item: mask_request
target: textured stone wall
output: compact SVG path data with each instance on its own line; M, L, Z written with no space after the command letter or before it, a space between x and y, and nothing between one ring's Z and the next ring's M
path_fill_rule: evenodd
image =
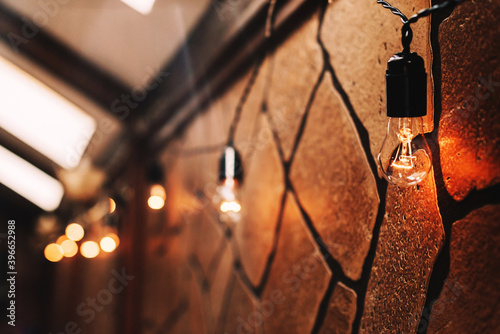
M500 63L500 2L492 0L468 1L447 17L420 20L414 27L412 49L424 57L429 75L428 114L424 123L433 154L433 172L420 184L406 189L388 185L380 176L374 161L386 132L384 73L389 56L400 51L400 20L372 0L335 0L321 7L285 39L265 60L238 79L194 118L183 133L169 143L158 157L166 171L167 206L161 211L148 213L143 285L142 326L144 333L492 333L500 331L499 247L500 231L500 111ZM221 223L212 200L217 184L217 166L237 105L248 92L235 135L235 145L243 157L245 179L241 189L242 219L238 224ZM394 2L408 16L429 5L428 0Z

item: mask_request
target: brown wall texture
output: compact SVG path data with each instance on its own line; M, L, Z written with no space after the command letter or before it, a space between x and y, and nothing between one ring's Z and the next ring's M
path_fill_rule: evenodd
M421 184L407 188L394 187L379 177L375 159L386 133L384 77L388 58L401 50L399 19L372 0L333 0L303 22L259 64L237 79L194 118L181 134L164 147L159 158L166 172L167 205L161 212L148 212L141 311L143 333L489 333L500 332L500 144L500 56L500 2L495 0L467 1L449 13L415 23L412 49L424 57L429 75L428 114L425 125L433 155L433 171ZM222 223L212 200L217 184L217 167L237 105L248 92L236 131L235 145L243 157L245 177L241 190L242 220L236 224ZM409 15L430 5L426 0L393 2Z

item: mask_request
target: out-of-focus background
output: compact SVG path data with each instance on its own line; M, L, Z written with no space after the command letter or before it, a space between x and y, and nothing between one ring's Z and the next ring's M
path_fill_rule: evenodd
M401 50L401 21L373 0L293 1L241 0L0 0L0 250L1 254L0 283L0 333L497 333L500 329L500 111L500 2L492 0L470 1L418 21L413 27L412 50L424 58L428 79L425 130L434 166L422 183L409 187L388 186L376 164L377 156L387 131L385 76L388 58ZM225 219L218 209L221 196L219 161L229 142L241 155L244 180L238 184L237 219ZM409 16L440 1L400 0L392 3Z

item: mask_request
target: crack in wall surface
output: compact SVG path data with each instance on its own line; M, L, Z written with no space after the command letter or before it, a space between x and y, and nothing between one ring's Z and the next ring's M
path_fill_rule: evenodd
M430 38L433 58L432 73L434 80L434 129L432 133L425 137L429 140L434 140L433 160L434 174L437 191L438 208L442 218L442 222L445 233L445 242L434 263L431 274L426 295L426 299L420 320L421 329L418 330L419 333L427 333L429 323L432 312L433 303L438 299L443 289L450 270L451 254L450 255L451 236L453 223L462 219L473 211L485 205L492 204L496 204L500 202L500 185L498 185L481 190L472 190L465 199L459 202L455 201L448 192L444 183L441 165L441 157L438 139L439 124L443 110L442 109L442 94L441 87L442 83L441 60L441 53L439 41L439 28L442 22L450 16L453 10L451 9L445 12L437 13L431 17L431 29Z
M322 327L327 314L328 310L329 303L334 291L335 287L339 280L333 275L332 275L326 291L321 301L320 305L318 309L317 314L314 325L311 331L312 334L316 334L320 331Z
M280 209L278 217L278 222L277 222L273 237L273 241L271 251L267 258L265 267L260 281L256 289L256 294L259 298L261 297L266 284L268 280L273 263L276 255L279 238L282 224L283 217L285 204L286 202L287 192L285 188L280 205Z
M349 112L348 116L354 124L357 135L358 134L364 154L375 180L379 199L379 204L371 238L370 247L365 259L362 270L361 278L358 280L358 284L354 284L350 286L355 292L357 296L356 315L352 327L352 333L358 333L364 310L364 305L370 276L377 248L380 230L385 214L385 199L387 188L387 183L378 177L378 169L374 160L371 155L369 133L360 120L355 111L346 92L338 79L330 60L329 52L324 45L321 38L321 30L326 10L328 5L328 1L324 1L321 7L317 40L323 53L325 69L331 74L332 80L332 84L341 97L346 108Z
M174 310L170 315L166 317L164 321L163 321L155 332L157 334L161 334L166 333L176 325L183 315L187 313L189 309L189 301L184 298L179 301L178 305L174 308Z
M434 263L430 276L424 305L421 315L420 324L426 324L422 331L418 329L418 332L427 333L428 323L424 310L428 310L432 313L432 307L431 303L438 298L444 286L444 283L449 273L450 265L450 250L451 228L454 220L446 214L447 211L445 207L452 207L454 201L448 193L444 184L442 173L440 157L440 147L437 141L439 128L439 121L442 114L441 87L441 58L439 42L438 40L439 26L448 15L439 14L431 16L431 27L430 38L433 62L432 67L432 74L434 81L434 129L430 136L432 138L436 138L432 157L434 173L434 179L436 187L437 204L442 220L445 241ZM426 139L430 137L426 136Z
M225 250L227 246L227 242L226 242L225 238L222 238L209 264L207 276L211 278L215 276L216 271L218 268L223 255Z
M218 333L222 333L224 329L224 325L226 322L227 314L229 309L229 305L231 300L231 296L233 288L236 283L236 277L231 275L231 276L225 290L218 322L216 328L216 332Z

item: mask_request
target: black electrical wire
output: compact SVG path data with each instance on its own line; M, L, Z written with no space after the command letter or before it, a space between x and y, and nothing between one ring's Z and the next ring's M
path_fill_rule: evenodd
M409 21L408 20L407 18L398 8L394 7L391 5L386 1L384 1L378 0L377 3L382 5L384 8L388 9L395 15L399 16L401 19L403 24L404 24Z
M228 137L228 146L234 145L234 140L236 129L240 120L242 111L245 103L248 97L259 72L261 66L263 62L269 53L269 48L270 42L272 35L274 23L274 16L276 4L277 0L269 0L268 5L268 9L266 18L265 33L265 37L266 49L263 55L259 57L255 65L250 78L241 97L236 109L234 117L230 126Z
M429 8L423 9L409 18L409 19L397 8L388 3L387 1L377 0L377 3L382 5L384 8L388 9L395 15L399 16L403 24L402 33L402 37L403 53L410 53L410 44L412 40L413 34L410 25L418 21L421 17L426 17L433 13L433 12L449 8L452 8L464 1L465 0L449 0L439 4L434 5Z

